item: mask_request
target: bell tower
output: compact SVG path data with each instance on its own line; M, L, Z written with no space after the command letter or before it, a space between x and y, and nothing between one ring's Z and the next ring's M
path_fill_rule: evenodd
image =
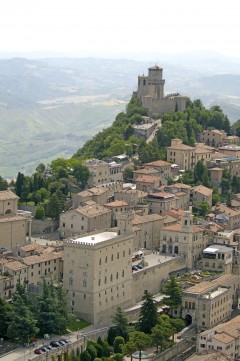
M118 235L122 235L131 234L132 232L132 222L134 218L134 216L133 212L129 211L125 211L127 212L122 212L118 214L117 219L117 231Z

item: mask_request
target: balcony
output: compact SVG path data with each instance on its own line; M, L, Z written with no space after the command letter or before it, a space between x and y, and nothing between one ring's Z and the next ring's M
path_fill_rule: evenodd
M11 289L15 288L14 287L14 285L5 285L4 290L5 291Z

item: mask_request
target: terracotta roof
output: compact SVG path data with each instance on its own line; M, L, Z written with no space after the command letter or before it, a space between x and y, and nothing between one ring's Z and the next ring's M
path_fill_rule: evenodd
M176 183L172 185L172 187L183 188L187 189L191 189L192 187L189 185L182 183Z
M3 190L5 191L0 191L0 200L4 200L19 199L19 197L14 193L10 190Z
M224 213L227 216L233 217L234 216L240 216L240 210L233 209L229 207L228 206L223 204L219 204L219 205L212 207L212 211L215 215L218 214Z
M185 212L184 210L180 209L172 209L168 211L163 211L161 214L161 215L166 216L170 216L176 218L174 219L179 219Z
M26 218L21 216L15 215L14 215L8 214L10 215L5 215L0 217L0 221L1 223L10 222L21 221L26 220Z
M94 217L100 215L105 214L110 212L110 210L109 210L104 207L100 205L96 204L97 205L92 205L90 206L88 205L81 207L76 208L74 211L80 213L80 214L90 218L90 217Z
M182 224L178 223L174 224L169 226L163 227L160 229L163 231L170 231L179 232L183 232L182 229ZM192 229L193 233L203 232L203 229L200 228L194 225L193 224Z
M229 285L231 284L233 280L239 280L239 276L231 274L226 274L214 280L210 281L204 281L191 287L186 290L184 290L184 294L187 293L202 293L206 292L210 289L212 289L215 287L227 285Z
M234 337L233 337L229 335L224 332L222 333L218 333L212 336L212 339L214 339L223 343L227 344L234 341Z
M154 182L160 181L160 177L148 175L149 176L139 176L135 181L135 182L146 183L156 183Z
M126 202L119 200L117 200L115 201L103 204L103 206L108 207L119 207L126 206L130 205Z
M174 196L174 194L166 192L159 192L155 193L149 193L149 196L152 198L156 197L157 199L158 197L165 198L173 198Z
M191 189L195 192L197 192L209 197L210 196L212 195L213 190L209 188L202 185L199 185L194 187Z
M39 248L43 249L43 248L40 244L36 243L32 243L27 245L22 246L18 246L18 249L23 250L21 251L28 252L33 251L37 249L41 249Z
M158 161L148 162L150 163L145 163L145 166L160 167L167 167L167 166L171 167L171 164L168 162L161 160L156 160Z
M192 147L181 143L179 144L172 145L169 147L167 147L167 149L174 150L188 150L192 151L190 150L194 151L195 149L195 147Z
M153 168L145 169L144 167L143 169L139 169L134 171L134 173L139 174L146 174L146 175L155 173L159 173L159 170L157 170Z
M62 258L61 253L59 252L57 253L53 252L51 253L44 253L40 255L36 255L25 257L23 259L24 264L29 266L35 264L48 261L57 259Z
M26 265L25 265L22 263L18 261L12 261L8 262L6 265L5 263L5 267L6 267L11 270L15 271L23 269L26 269L27 268Z
M135 225L146 223L154 221L163 220L164 218L164 217L158 214L151 214L143 216L140 216L135 214L134 217L132 224Z

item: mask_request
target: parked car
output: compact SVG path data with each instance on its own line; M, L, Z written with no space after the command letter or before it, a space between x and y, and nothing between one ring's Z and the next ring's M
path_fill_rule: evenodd
M63 339L58 340L58 342L62 341L63 342L66 344L72 343L71 342L71 341L67 339L63 338Z
M44 353L45 352L40 349L35 349L34 352L34 354L36 354L40 355Z
M135 265L132 266L132 271L137 271L138 269L139 268Z
M51 346L54 348L62 346L58 341L51 341L50 343L50 347Z
M53 350L53 347L50 345L45 345L44 347L49 351Z
M2 253L7 252L8 249L3 247L1 247L0 250L0 254L4 254Z
M58 340L58 344L59 342L61 346L63 346L67 345L67 342L60 340Z
M135 266L139 269L143 269L144 267L140 264L139 264Z
M48 351L46 347L45 346L41 346L40 348L39 346L39 350L43 351L45 353L47 351Z

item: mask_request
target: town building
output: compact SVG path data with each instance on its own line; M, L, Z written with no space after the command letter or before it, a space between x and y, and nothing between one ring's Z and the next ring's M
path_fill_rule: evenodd
M197 185L199 186L196 186L191 189L190 198L190 204L194 207L198 207L202 202L206 202L209 206L210 207L212 207L212 196L213 190L209 188L202 185Z
M237 308L239 303L238 298L240 282L240 276L230 274L226 274L211 281L204 281L193 286L183 291L182 298L182 316L189 324L193 323L197 327L198 331L201 331L209 329L217 325L230 319L233 310Z
M135 181L136 185L136 189L145 192L149 192L158 187L161 185L161 178L156 176L152 176L150 175L146 176L142 175L144 176L139 176Z
M90 175L88 182L88 186L89 188L108 183L113 182L122 182L123 178L122 171L122 164L114 161L108 163L101 160L95 159L85 160L85 164L89 171Z
M239 137L235 136L227 136L227 133L223 130L214 129L212 130L203 130L203 132L199 134L200 142L205 143L205 144L215 148L224 147L224 146L228 147L228 145L237 143L239 141ZM221 148L221 152L222 150L224 148Z
M130 208L128 203L121 200L116 200L102 205L111 211L111 227L115 227L117 226L117 222L118 214L121 212L125 212L129 210L129 208Z
M148 69L148 76L143 75L138 77L138 87L137 91L133 93L133 96L137 98L141 102L142 106L148 109L150 116L158 117L164 113L168 113L177 109L180 111L185 111L187 97L181 95L177 93L164 96L164 87L165 81L162 76L163 69L158 66L153 66Z
M151 214L153 213L160 214L164 211L168 211L176 207L176 196L173 194L165 192L158 192L154 193L149 193L146 200L149 208L149 213Z
M79 207L75 209L67 211L67 212L60 214L59 230L61 237L69 237L95 231L95 230L99 230L111 227L111 210L106 208L101 205L91 202L92 203L85 206Z
M219 157L212 159L211 158L208 162L209 169L210 168L222 168L222 169L230 172L231 174L231 176L240 176L240 158L234 157Z
M105 323L110 321L111 314L109 310L113 311L118 306L123 307L127 307L132 304L132 270L131 266L133 238L132 229L132 223L133 215L130 213L121 213L118 219L118 228L117 232L108 231L89 235L72 240L66 241L64 247L64 274L63 283L67 293L69 308L80 317L94 324Z
M232 270L233 264L233 260L234 248L223 245L216 244L212 244L205 249L203 251L201 262L200 261L203 270L214 272L220 272L225 274L229 274L233 273Z
M238 316L228 321L204 331L199 334L197 338L197 351L199 354L203 354L209 350L215 350L219 352L223 355L227 357L227 360L232 361L240 359L240 334L239 330L240 316Z
M207 244L207 239L204 235L203 229L193 225L193 216L191 212L185 211L180 223L175 223L175 224L163 227L160 230L160 251L167 254L180 254L185 256L187 268L191 270L196 266L199 260L203 250Z
M239 158L240 158L240 146L235 144L231 145L226 145L219 148L220 152L226 155L226 157ZM238 140L239 142L239 139L237 136Z
M160 172L159 176L161 177L161 184L167 185L169 178L170 180L172 176L171 171L171 164L165 161L161 160L156 160L158 161L155 161L147 163L144 164L145 169L149 170L154 169Z

